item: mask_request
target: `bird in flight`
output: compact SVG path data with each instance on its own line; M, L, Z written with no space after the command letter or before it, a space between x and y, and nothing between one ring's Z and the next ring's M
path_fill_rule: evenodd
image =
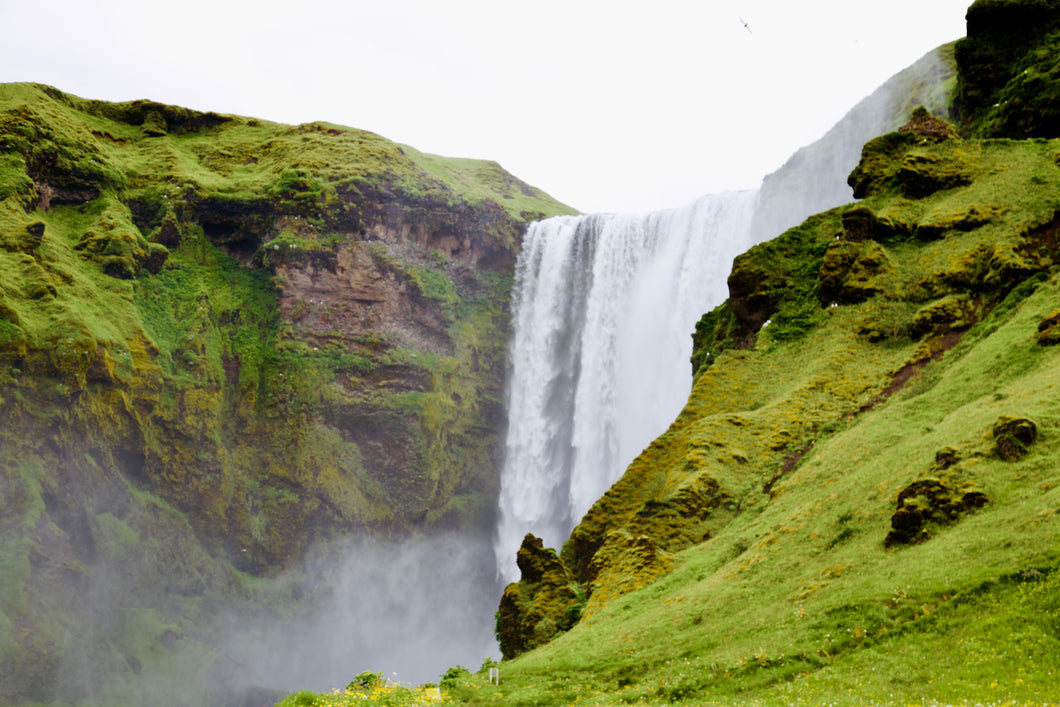
M748 23L741 18L739 18L739 20L747 30L751 34L751 30Z

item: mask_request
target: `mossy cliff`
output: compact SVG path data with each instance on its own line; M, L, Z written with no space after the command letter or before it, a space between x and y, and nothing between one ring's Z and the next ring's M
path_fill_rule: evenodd
M562 595L550 597L551 615L526 581L508 587L497 626L507 658L550 633L551 642L509 662L506 700L533 703L546 683L569 699L589 692L601 701L708 701L736 693L790 705L806 697L792 684L824 685L832 674L852 703L938 697L944 701L971 697L969 657L989 659L963 646L933 674L950 692L929 687L929 678L881 671L870 688L850 698L867 666L903 653L932 656L934 642L1016 636L1039 610L1051 617L1034 624L1034 652L990 653L1000 676L1019 673L998 696L1038 700L1057 675L1054 604L1015 606L993 628L914 623L937 609L957 618L965 605L946 603L959 595L979 607L1009 601L1011 585L1050 576L1060 567L1056 453L1060 364L1055 337L1060 279L1060 127L1030 119L1056 109L1056 79L1037 63L1055 61L1057 3L980 1L968 11L969 37L957 44L959 125L915 109L901 128L869 141L848 183L858 201L820 214L737 257L728 280L730 299L701 319L694 335L694 382L689 401L671 427L648 447L576 526L558 556L566 585L583 592L586 601L573 609ZM560 636L561 617L581 614L581 622ZM921 610L902 609L913 595Z
M66 647L88 640L75 609L107 561L148 568L140 596L216 597L239 587L239 572L269 576L291 563L311 542L354 532L399 537L414 531L488 529L495 505L509 286L517 249L526 221L571 210L488 162L433 157L362 131L324 123L289 126L141 101L116 104L77 98L38 84L0 85L0 675L0 701L56 698ZM142 660L136 648L102 632L98 672Z

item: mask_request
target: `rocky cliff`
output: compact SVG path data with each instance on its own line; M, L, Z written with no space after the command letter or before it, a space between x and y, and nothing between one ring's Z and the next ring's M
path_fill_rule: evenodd
M1056 28L1060 13L1055 3L979 1L968 12L968 37L956 44L955 126L919 107L899 129L868 141L848 182L856 202L826 211L739 256L728 279L730 298L696 326L692 397L672 427L649 446L575 528L555 560L529 538L519 556L548 566L507 587L498 616L498 631L506 657L543 644L582 617L570 640L527 656L520 677L532 682L542 671L591 664L615 671L595 683L618 700L665 699L645 686L623 692L643 672L675 686L671 699L725 689L729 676L762 667L766 685L826 665L835 646L813 655L808 638L783 617L813 599L821 611L857 616L884 601L870 575L917 583L933 603L985 580L1017 574L1025 566L1055 568L1055 526L1043 530L1036 549L1002 532L976 557L949 557L960 586L921 570L930 540L952 532L950 543L974 543L992 522L1037 529L1036 513L1051 517L1057 502L1048 448L1039 447L1056 422L1051 392L1057 363L1053 342L1060 182L1060 131L1049 117L1056 109ZM1009 465L1035 457L1047 479ZM767 647L738 657L723 638L747 649L754 640ZM972 515L986 519L965 535L955 529ZM671 667L691 658L701 666L689 676ZM859 568L857 580L838 582L846 563ZM767 656L801 650L798 659L777 662ZM889 619L876 627L883 633L902 624ZM1034 498L1034 513L1014 506Z
M352 533L401 537L411 532L491 528L504 417L502 404L508 292L514 259L526 221L570 210L491 163L430 156L363 131L324 123L289 126L141 101L117 104L80 99L44 85L0 85L0 674L0 702L86 698L111 674L138 674L146 653L181 634L169 625L200 610L191 605L244 594L247 576L271 576L297 559L310 543ZM119 618L85 616L90 594L107 590L154 616L155 633L121 629ZM75 672L69 652L93 655Z

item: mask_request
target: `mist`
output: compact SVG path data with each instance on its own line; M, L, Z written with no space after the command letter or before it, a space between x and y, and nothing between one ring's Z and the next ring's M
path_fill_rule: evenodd
M386 679L412 685L437 681L447 668L458 664L476 670L486 657L500 659L492 624L502 589L497 582L493 549L488 538L445 535L394 542L353 541L311 552L303 568L293 575L295 592L308 590L298 611L288 616L284 606L251 617L248 625L232 625L232 640L223 647L225 653L253 669L246 674L247 684L289 690L306 687L319 691L344 686L361 671L381 672Z
M455 664L475 670L488 658L499 659L493 619L501 594L491 536L452 533L381 541L353 537L309 548L297 565L275 577L263 578L237 572L222 558L208 556L201 545L178 533L169 533L168 549L143 543L110 553L113 515L89 515L74 536L65 532L71 543L100 548L73 581L55 581L54 575L35 587L34 603L59 619L42 618L50 631L59 620L64 644L55 663L34 664L34 640L28 640L15 676L34 700L75 705L164 704L170 707L265 707L302 688L320 692L345 687L359 672L379 672L388 680L411 686L436 681ZM163 521L162 532L175 530Z

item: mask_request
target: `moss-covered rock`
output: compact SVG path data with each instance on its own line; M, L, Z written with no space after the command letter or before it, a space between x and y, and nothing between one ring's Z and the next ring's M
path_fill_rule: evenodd
M900 491L896 502L897 508L891 519L891 529L883 544L889 548L923 542L929 539L935 529L954 523L967 514L986 505L989 501L988 497L972 483L959 481L946 475L939 478L926 478L915 481Z
M600 548L594 553L589 570L590 583L589 600L584 613L588 618L599 608L605 606L616 598L649 584L672 570L674 566L674 557L659 546L655 539L647 535L634 536L624 527L609 532Z
M958 132L955 126L949 122L933 115L923 106L919 106L912 111L908 122L898 129L899 133L912 133L920 139L921 144L928 141L936 143L959 138Z
M710 312L704 314L697 323L693 335L693 352L691 358L692 370L694 375L710 366L723 351L740 345L742 336L746 336L746 332L728 303L723 303Z
M752 344L754 334L769 322L771 336L778 339L796 337L812 326L818 311L817 275L821 268L828 245L835 239L839 223L838 211L834 210L811 218L800 226L789 230L772 240L755 246L734 259L733 269L728 279L729 293L728 307L741 325L740 337L744 346Z
M46 225L40 221L34 221L20 229L16 228L9 232L0 232L0 248L12 252L26 253L32 255L39 249Z
M997 455L1006 461L1016 461L1023 458L1028 452L1030 446L1037 440L1038 432L1036 423L1030 419L1007 415L1003 415L993 424L992 433Z
M949 231L960 231L965 232L977 229L998 219L1003 215L1002 210L995 206L985 206L973 206L965 210L950 214L942 215L929 221L918 223L915 230L915 236L922 240L935 240L944 236Z
M1040 345L1050 346L1060 343L1060 310L1054 310L1039 323L1036 339Z
M857 166L848 177L848 185L852 187L854 199L862 199L880 192L894 183L896 173L907 150L917 144L918 140L915 134L910 132L891 132L873 139L862 148L861 158Z
M744 254L735 258L732 270L727 280L729 291L729 308L747 329L756 330L774 314L778 304L778 291L782 286L771 271L748 254Z
M843 240L836 240L827 247L819 275L818 298L823 303L856 303L896 288L896 271L885 249L874 241L862 242Z
M942 190L968 185L972 178L969 172L961 163L960 159L947 159L936 154L910 152L903 157L896 174L896 178L904 195L910 198L919 199Z
M511 658L546 643L559 633L569 630L580 618L584 602L579 590L553 550L544 548L542 540L528 533L517 553L517 562L522 575L520 581L508 585L503 594L497 616L496 632L502 654L506 658Z
M941 334L966 329L981 317L974 301L969 296L961 294L948 296L928 304L917 311L913 318L911 333L916 337L922 337L928 334Z
M895 224L890 218L878 216L870 209L861 203L850 208L842 213L843 237L848 242L859 242L867 240L874 240L884 244L899 240L909 235L908 231L899 224Z
M1054 3L1037 0L977 0L969 9L967 15L967 36L956 44L955 55L958 66L958 80L954 106L963 132L979 137L1053 137L1058 135L1058 98L1054 78L1057 70L1057 31L1060 27L1060 10Z
M937 191L967 184L969 176L961 160L955 159L951 151L915 151L916 147L928 148L958 138L954 126L932 115L921 106L914 110L908 122L896 131L873 139L864 146L860 162L846 180L853 190L854 199L862 199L883 190L897 186L910 198L921 198Z

